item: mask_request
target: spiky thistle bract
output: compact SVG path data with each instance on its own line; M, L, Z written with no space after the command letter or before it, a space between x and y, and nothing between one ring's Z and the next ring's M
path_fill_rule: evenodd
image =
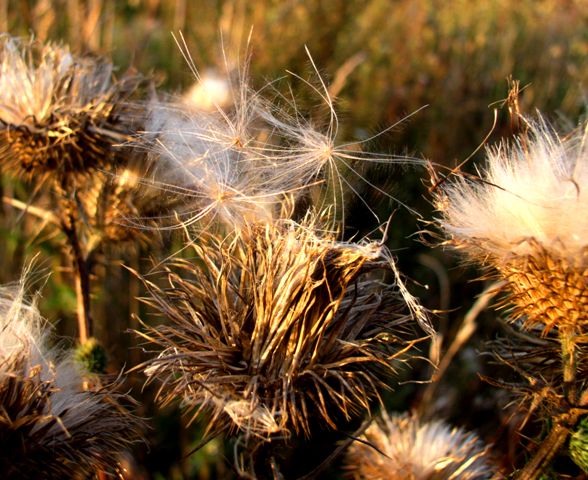
M15 38L4 34L0 39L0 163L4 171L19 174L36 181L51 177L58 179L93 172L105 165L112 164L124 150L113 146L126 142L133 132L134 112L128 100L141 82L140 76L127 75L119 80L113 79L113 65L100 58L75 55L65 46Z
M414 414L389 414L383 411L379 417L371 424L362 436L363 442L355 442L349 448L346 459L346 467L350 478L362 480L489 480L496 471L496 466L492 464L488 451L476 435L457 428L453 428L439 420L427 422L420 419Z
M336 429L339 422L369 411L372 401L377 400L381 389L393 384L396 369L416 340L410 316L397 287L383 283L376 271L390 271L389 260L379 244L340 244L329 234L319 234L313 219L300 224L290 222L250 224L225 237L200 235L194 244L196 260L176 261L165 270L168 286L161 287L148 277L144 281L148 289L146 301L169 320L167 324L148 328L140 335L151 345L161 347L160 353L142 367L149 378L162 380L161 399L165 404L179 398L186 409L196 412L195 417L203 410L209 413L208 429L212 431L236 432L248 438L268 439L273 435L309 434L318 426Z
M443 216L438 222L450 238L449 242L461 249L470 257L493 268L499 275L507 280L511 293L509 300L513 319L524 318L526 326L543 325L546 334L551 328L569 328L584 332L588 324L588 291L585 279L588 266L586 251L588 227L588 157L585 125L563 139L542 119L535 121L526 120L529 131L512 146L504 144L488 151L487 165L479 180L463 177L450 181L437 197L437 205Z
M76 478L80 475L92 475L98 470L114 474L117 470L119 456L142 438L143 422L118 403L130 401L125 395L116 393L111 385L85 391L83 373L69 356L57 348L48 347L48 330L36 307L24 302L22 285L14 289L3 287L0 291L0 447L2 451L0 466L3 478L12 479L43 478Z

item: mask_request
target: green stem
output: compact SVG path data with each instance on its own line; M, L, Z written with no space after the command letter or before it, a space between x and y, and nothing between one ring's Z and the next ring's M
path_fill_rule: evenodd
M575 330L572 328L563 328L559 330L559 338L561 346L564 394L570 405L576 405L577 402L575 382L576 378L576 339Z
M576 337L574 328L563 328L558 331L561 348L561 356L563 376L563 385L565 398L568 405L568 412L553 418L553 427L549 434L543 441L533 457L517 475L517 480L533 480L538 478L549 465L567 439L571 429L577 422L580 415L573 407L577 405L576 388Z

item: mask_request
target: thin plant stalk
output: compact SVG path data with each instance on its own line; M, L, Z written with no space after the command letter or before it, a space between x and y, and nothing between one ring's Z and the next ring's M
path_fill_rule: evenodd
M77 228L79 220L76 214L76 207L75 202L66 197L67 185L62 185L63 188L58 190L62 197L62 202L59 204L61 212L61 228L66 238L66 241L69 247L68 254L72 267L76 297L76 309L78 328L78 332L80 344L84 344L92 335L93 331L90 310L90 268Z
M543 441L534 456L525 466L516 479L520 480L532 480L538 478L549 465L563 445L582 414L587 412L582 409L573 408L568 412L555 416L552 420L554 425L549 434ZM577 405L575 384L576 374L576 331L572 328L560 328L559 333L561 348L561 353L564 388L567 402L571 405ZM588 389L582 394L583 398L588 393Z
M543 441L535 454L531 459L517 475L515 480L532 480L539 479L544 471L549 465L564 444L569 434L579 419L582 413L585 413L584 409L573 409L554 418L553 421L554 425L549 434Z
M559 336L561 347L562 365L564 386L564 390L568 402L572 405L576 404L576 390L574 385L576 377L576 331L572 328L568 327L559 329Z
M88 262L83 254L75 226L71 228L64 228L69 244L72 250L72 263L76 296L76 309L80 344L84 344L93 333L93 328L90 311L90 279Z

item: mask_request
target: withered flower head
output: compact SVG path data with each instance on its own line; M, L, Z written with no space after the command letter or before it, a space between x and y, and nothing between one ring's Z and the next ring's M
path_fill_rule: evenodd
M443 216L439 222L454 245L461 248L472 258L494 269L509 282L514 319L524 317L526 326L543 325L546 333L554 326L581 330L588 326L588 287L587 283L588 253L588 151L586 147L587 133L581 129L562 140L541 118L536 122L528 121L529 131L512 146L503 144L488 151L487 167L477 180L460 176L437 194L437 205Z
M106 164L115 162L117 153L113 146L127 140L132 124L131 110L127 100L139 84L139 77L129 75L117 81L113 76L113 66L104 60L87 56L72 55L67 47L49 43L43 44L33 40L23 40L4 35L0 39L0 163L4 169L36 180L50 176L60 177L90 172Z
M142 422L117 404L126 396L115 393L108 387L93 391L84 391L82 387L83 378L75 363L61 352L47 346L47 330L36 307L23 302L22 288L13 291L3 287L0 291L0 444L1 448L0 467L4 478L16 479L37 478L72 478L92 474L98 469L108 473L116 473L119 455L133 443L139 441Z
M194 244L198 261L175 261L176 270L167 269L168 287L162 288L145 279L149 292L148 302L169 320L169 324L147 329L141 336L164 349L143 367L150 379L162 379L162 402L181 399L186 409L195 410L194 418L202 411L210 412L209 429L230 431L262 439L278 433L282 436L301 433L309 435L317 424L335 429L339 420L352 418L369 410L372 399L378 399L378 392L395 374L395 364L414 342L405 304L396 287L385 284L373 274L376 270L389 270L390 265L377 244L357 245L339 243L329 236L318 237L312 220L300 225L289 222L249 225L222 239L203 235Z
M383 411L381 416L370 425L362 437L366 443L355 442L349 448L346 459L346 466L350 477L359 480L479 480L491 478L495 470L482 443L475 435L457 428L452 428L441 421L422 422L415 414L390 415Z
M159 185L153 164L140 152L134 152L129 155L128 159L117 167L105 169L94 173L90 178L80 180L76 183L79 189L76 193L76 213L80 220L79 234L88 250L92 251L107 245L117 248L133 249L145 245L152 244L170 224L174 224L179 220L175 212L183 208L183 199Z

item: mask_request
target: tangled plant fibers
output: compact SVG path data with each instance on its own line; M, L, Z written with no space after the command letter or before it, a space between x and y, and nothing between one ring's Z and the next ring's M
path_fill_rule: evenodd
M165 289L146 279L149 296L147 301L169 320L169 325L149 327L142 337L164 349L143 367L151 379L159 378L163 381L161 397L164 403L180 398L186 408L210 412L209 430L237 432L248 438L268 439L271 435L310 434L315 424L336 428L339 420L349 419L370 409L370 403L395 375L395 365L416 341L410 316L397 287L384 284L374 272L391 270L389 260L378 244L361 245L338 243L329 235L317 236L313 219L301 224L286 222L249 225L222 239L212 236L200 236L194 246L198 259L193 261L177 261L166 270L168 285Z
M114 474L117 470L119 456L134 443L141 440L142 421L118 404L129 400L126 396L116 393L109 387L84 391L82 374L73 360L57 349L48 346L47 329L35 306L24 304L22 287L14 289L3 287L0 291L0 443L2 451L0 466L4 478L75 478L79 475L91 475L98 470Z
M493 466L482 443L475 435L456 428L452 428L440 421L423 422L415 415L406 414L390 415L385 411L369 426L361 439L368 443L356 442L349 447L346 459L346 465L350 478L361 480L481 480L491 478L497 466Z

